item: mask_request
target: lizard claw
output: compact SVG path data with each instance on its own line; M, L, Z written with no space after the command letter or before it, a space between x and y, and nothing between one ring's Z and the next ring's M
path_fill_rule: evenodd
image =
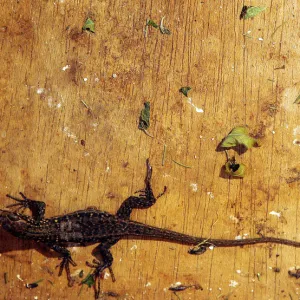
M93 259L92 263L86 261L86 265L90 267L95 269L91 274L94 280L95 284L94 283L95 295L95 299L99 299L100 291L100 280L102 276L103 271L107 268L109 269L112 279L113 283L114 282L116 281L115 276L110 264L101 263L101 262L95 259Z
M70 264L73 264L71 265L75 266L77 265L70 256L65 256L61 258L59 258L63 261L58 265L55 267L59 267L59 271L58 276L61 276L64 269L65 269L67 274L68 284L70 287L73 286L74 282L74 280L71 276L70 269Z

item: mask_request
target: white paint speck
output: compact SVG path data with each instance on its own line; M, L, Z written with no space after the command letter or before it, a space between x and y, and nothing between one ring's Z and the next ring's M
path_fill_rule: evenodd
M198 137L201 139L204 137L201 135Z
M145 287L147 287L151 286L151 282L147 282L145 285Z
M231 220L235 223L237 223L235 224L239 223L239 219L233 215L231 215L229 216L230 220Z
M18 273L17 276L16 276L18 280L23 281L24 281L20 276Z
M182 285L182 283L181 282L177 282L172 284L171 283L170 288L177 288L177 287Z
M39 88L36 90L37 94L41 94L45 92L45 89L43 88Z
M207 196L208 195L210 199L214 199L214 195L213 192L207 192Z
M38 296L34 296L34 300L38 300Z
M51 96L47 98L47 103L50 108L61 108L62 104L63 103L58 102L60 103L55 103L55 101Z
M275 132L276 131L272 130L272 134L275 134Z
M129 249L132 251L137 249L137 245L136 244L134 245Z
M99 78L97 76L95 79L95 82L99 82Z
M293 129L293 134L294 136L299 135L300 135L300 126L299 125Z
M241 270L237 269L239 270L236 270L236 273L241 274Z
M65 126L62 130L65 135L69 138L73 139L76 144L78 141L78 140L77 136L73 133L71 131L69 127Z
M191 106L195 108L196 112L201 113L205 112L204 111L203 109L199 108L192 103L192 98L188 98L187 101Z
M293 142L294 145L300 146L300 140L296 139L294 139Z
M62 70L63 71L65 71L70 68L70 65L67 65L63 67Z
M279 217L277 218L281 217L281 212L272 211L268 214L273 215Z
M117 78L117 74L113 73L115 74L112 74L112 78Z
M251 32L251 30L249 30L248 29L247 34L250 34Z
M242 238L243 237L239 235L235 237L235 240L241 240Z
M84 78L82 79L86 82L88 79L89 78Z
M259 41L263 41L263 38L259 37L261 38L258 38Z
M208 247L210 248L208 249L213 250L214 248L214 246L212 245Z
M198 188L198 187L197 183L191 183L190 186L191 187L193 192L197 192Z
M111 275L107 272L105 272L103 277L104 279L108 279L110 276Z
M238 286L238 282L234 280L230 280L230 282L229 286L232 287L237 287Z

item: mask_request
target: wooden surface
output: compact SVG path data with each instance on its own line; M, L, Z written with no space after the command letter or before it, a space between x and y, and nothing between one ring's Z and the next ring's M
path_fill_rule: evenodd
M4 197L8 193L15 195L22 190L29 198L45 200L47 207L47 216L57 215L92 206L114 213L125 198L142 188L145 174L145 160L149 156L154 169L153 187L157 195L166 184L168 191L151 209L134 211L131 219L190 234L214 238L257 237L257 232L272 236L299 240L299 147L296 142L300 139L299 108L294 102L300 92L299 14L297 1L261 1L245 3L241 1L164 1L77 1L15 0L2 2L1 23L0 135L1 155L0 179L2 208L11 202ZM123 240L113 247L115 283L109 278L102 280L102 292L114 291L123 299L297 299L300 282L288 276L288 270L300 264L300 250L278 245L264 245L239 248L210 250L201 256L192 256L187 253L189 247L165 242L138 240ZM79 296L80 285L68 288L65 276L57 277L58 258L44 247L14 238L1 230L0 299L93 299L93 291L84 285ZM262 146L235 157L248 167L244 180L220 178L220 171L226 160L225 153L215 151L219 142L236 125L248 125L252 133L261 138ZM84 263L92 260L92 247L70 249L78 267L72 267L72 273L83 269L86 275L90 269ZM151 103L151 138L137 128L139 114L145 100ZM266 11L253 19L238 20L243 4L266 6ZM159 23L163 16L172 34L168 36L151 27L146 38L143 31L147 17ZM175 295L166 289L175 282L201 285L203 290L188 289ZM80 31L87 16L95 20L96 34ZM193 88L189 94L195 106L202 109L203 113L197 111L178 90L187 85ZM23 285L44 279L36 289L29 290ZM161 163L164 144L167 148L165 166ZM188 169L175 164L172 159L193 167ZM273 211L281 214L280 218L269 213ZM9 282L4 283L4 272ZM276 266L281 272L273 272Z

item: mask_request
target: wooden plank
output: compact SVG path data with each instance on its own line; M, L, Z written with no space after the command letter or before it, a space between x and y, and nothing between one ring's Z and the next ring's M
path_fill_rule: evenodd
M47 205L47 216L59 215L89 206L95 206L114 213L125 198L142 188L145 174L145 161L149 156L154 169L153 188L158 195L166 184L169 192L149 209L134 212L132 218L141 222L194 235L218 238L255 237L258 232L267 235L300 240L298 225L299 200L299 154L300 128L298 124L299 107L293 103L299 94L299 49L298 42L299 14L296 1L258 1L255 5L266 6L267 10L251 20L238 20L243 4L239 1L172 1L162 4L158 1L34 1L26 0L3 2L0 23L1 71L0 134L1 156L0 180L3 207L11 202L5 198L6 192L15 195L21 191L31 198L44 200ZM189 289L177 294L181 299L269 299L298 298L299 283L288 275L288 269L298 265L299 250L279 245L264 245L230 249L213 249L200 256L187 255L188 247L159 241L139 240L123 240L112 248L115 261L113 267L117 280L103 279L102 292L113 291L128 299L178 299L167 289L171 284L179 281L186 285L198 283L204 290ZM57 276L57 258L44 247L14 238L1 230L1 274L7 274L7 284L2 278L1 299L72 299L78 296L92 298L94 293L86 287L67 288L66 278ZM225 153L215 151L219 142L237 125L248 125L251 132L261 138L262 146L235 157L247 166L247 174L243 180L220 178L220 171L226 160ZM138 116L145 100L151 103L151 138L137 129ZM78 266L71 271L84 270L86 275L89 271L84 262L92 260L91 247L70 249ZM149 28L146 38L144 31L146 19L150 18L158 23L165 16L164 23L171 31L172 35L163 35L157 29ZM82 32L81 27L88 16L95 21L96 33ZM194 105L178 91L183 86L193 87L189 94ZM36 289L28 290L23 284L44 279ZM165 165L161 165L163 146L167 146ZM175 164L172 159L193 167L188 169ZM280 217L270 214L272 210L281 213ZM276 266L281 272L273 272Z

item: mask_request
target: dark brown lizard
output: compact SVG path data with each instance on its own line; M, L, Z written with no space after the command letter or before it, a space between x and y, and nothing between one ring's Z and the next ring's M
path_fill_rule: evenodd
M202 254L208 246L221 247L231 247L256 244L261 243L272 243L283 244L296 247L300 247L300 243L295 241L284 239L269 237L252 238L239 240L215 239L191 236L165 229L158 228L141 223L129 220L130 215L133 209L138 208L149 208L155 203L157 198L164 194L165 190L156 198L152 192L151 183L152 169L147 159L147 174L145 180L145 189L139 192L139 196L131 196L124 201L115 215L92 208L77 211L65 215L48 218L44 217L46 204L44 202L29 199L20 193L23 199L19 199L9 195L6 196L18 202L7 207L17 206L17 211L0 210L0 223L5 230L17 237L43 243L58 253L62 256L62 260L60 264L59 274L60 276L65 268L70 287L74 281L70 274L70 264L74 266L76 265L66 247L71 244L76 244L82 246L89 244L100 243L92 253L98 259L93 261L93 264L86 263L94 269L92 275L94 279L99 284L95 288L95 298L99 298L100 284L100 275L107 268L111 269L113 257L109 249L121 239L129 237L145 237L196 246L189 251L190 254ZM28 208L32 211L32 216L25 215L18 210Z

